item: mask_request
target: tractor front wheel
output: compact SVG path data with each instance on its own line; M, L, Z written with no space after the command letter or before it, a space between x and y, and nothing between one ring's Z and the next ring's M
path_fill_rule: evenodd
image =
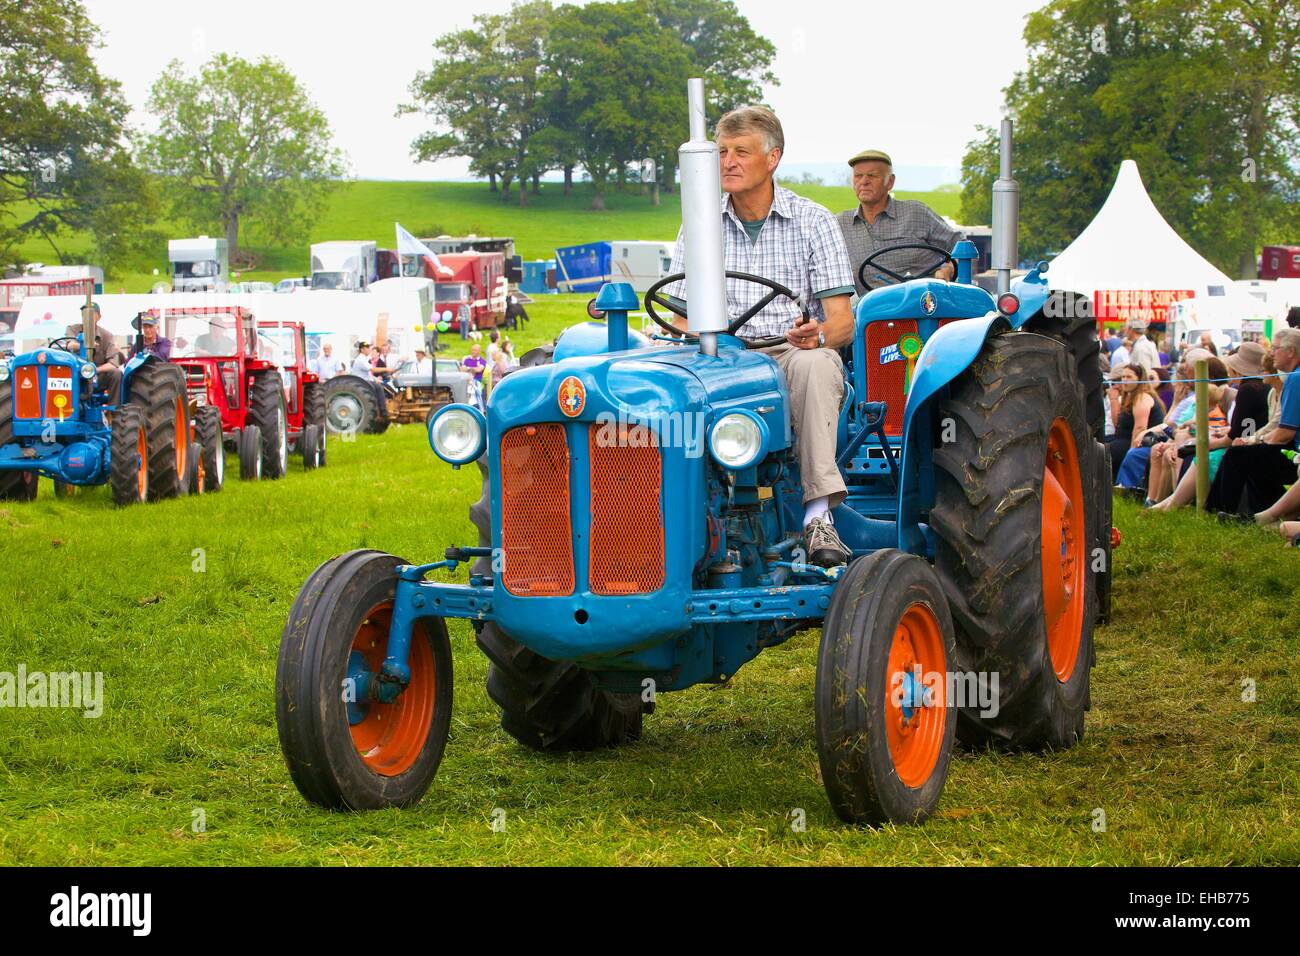
M30 501L36 498L39 485L38 473L34 472L10 471L0 471L0 500ZM12 425L14 409L12 381L0 382L0 448L12 442Z
M835 813L847 823L917 824L932 813L943 791L955 734L956 711L947 693L956 649L950 612L938 580L929 565L917 556L886 548L855 560L840 579L824 620L816 673L815 714L819 761L824 785Z
M240 464L240 476L242 480L261 480L264 456L262 434L259 427L248 423L240 433L238 443L238 452Z
M302 456L304 470L313 470L321 465L321 448L323 436L320 426L313 424L306 424L299 439L299 450Z
M378 551L358 549L325 562L306 581L293 604L282 637L276 672L277 720L281 747L294 783L307 800L338 811L407 806L418 801L433 780L446 746L452 710L452 657L445 623L440 617L415 620L409 656L410 681L390 704L371 699L363 690L375 683L387 650L399 566L408 562Z
M119 506L141 503L147 500L149 489L149 457L148 437L144 417L140 409L130 405L120 406L113 414L110 439L110 483L113 500Z
M954 383L938 414L953 425L953 439L934 449L936 499L928 521L936 536L935 568L947 597L962 646L976 671L997 682L997 699L961 710L958 733L964 743L1016 749L1067 748L1083 736L1093 652L1092 638L1097 612L1094 538L1101 524L1094 441L1086 419L1073 356L1057 341L1034 333L1014 332L989 338L978 358Z
M205 493L221 491L224 484L225 452L223 443L221 414L219 409L213 406L204 406L199 408L195 414L195 433L200 445L204 472Z

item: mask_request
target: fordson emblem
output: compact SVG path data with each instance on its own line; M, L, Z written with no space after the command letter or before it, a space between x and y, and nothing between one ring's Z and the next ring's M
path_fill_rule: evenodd
M561 411L568 417L573 418L581 414L585 406L585 387L580 379L575 376L568 376L560 383L558 394L558 400Z
M923 311L926 315L932 315L936 312L937 304L936 299L932 292L927 291L921 296L920 304Z

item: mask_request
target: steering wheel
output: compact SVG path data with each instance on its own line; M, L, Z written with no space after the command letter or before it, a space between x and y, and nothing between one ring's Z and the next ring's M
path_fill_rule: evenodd
M770 292L740 316L730 322L725 333L733 335L778 296L786 296L798 305L805 321L809 319L809 313L797 294L783 285L761 276L741 272L727 271L724 276L754 283L769 288ZM685 279L685 272L666 276L654 284L645 294L645 308L649 317L672 336L681 337L690 342L698 342L698 335L678 328L654 311L654 304L658 304L684 320L687 316L686 310L661 296L658 292L667 285ZM784 336L754 339L740 339L746 349L766 348L787 342Z
M77 336L65 336L54 339L49 343L48 348L62 350L70 353L75 352L80 353L80 344Z
M874 264L877 270L901 283L914 279L932 276L939 268L948 263L952 263L955 276L957 269L957 263L950 253L938 247L924 243L903 243L879 249L867 257L860 266L858 272L858 280L867 292L872 291L873 287L866 281L866 269L869 264L873 264L876 258L886 253L904 249L920 249L933 252L941 257L934 265L917 276L907 276L901 275L879 264Z

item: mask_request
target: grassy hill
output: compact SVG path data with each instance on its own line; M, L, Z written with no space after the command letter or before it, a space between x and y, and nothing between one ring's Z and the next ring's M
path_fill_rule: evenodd
M395 220L418 236L449 234L507 235L515 237L517 251L527 259L548 258L557 247L604 239L673 240L681 221L678 193L664 194L657 208L637 187L608 193L606 211L592 211L590 184L577 184L572 195L564 196L561 184L544 183L540 194L529 194L527 206L519 207L515 192L507 202L480 183L351 181L340 185L307 241L290 248L268 245L252 227L243 237L244 247L258 257L258 268L242 278L272 280L305 273L309 267L309 243L334 239L375 240L383 248L393 247ZM849 187L797 185L794 190L836 211L852 207L856 201ZM146 292L157 279L150 268L109 275L106 291ZM929 193L898 192L897 197L926 200L938 213L956 216L960 195L940 189ZM85 262L91 254L89 236L72 237L60 246L67 262ZM34 239L20 247L20 254L29 261L57 262L57 256L46 242ZM163 220L158 227L171 237L194 235L191 227ZM166 277L165 244L161 244L153 264Z

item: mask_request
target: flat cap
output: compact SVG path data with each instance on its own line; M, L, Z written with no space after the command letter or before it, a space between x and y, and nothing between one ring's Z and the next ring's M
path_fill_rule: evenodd
M892 167L892 161L889 155L881 150L871 149L867 149L861 151L853 156L847 161L850 168L860 162L869 161L877 161L886 163Z

